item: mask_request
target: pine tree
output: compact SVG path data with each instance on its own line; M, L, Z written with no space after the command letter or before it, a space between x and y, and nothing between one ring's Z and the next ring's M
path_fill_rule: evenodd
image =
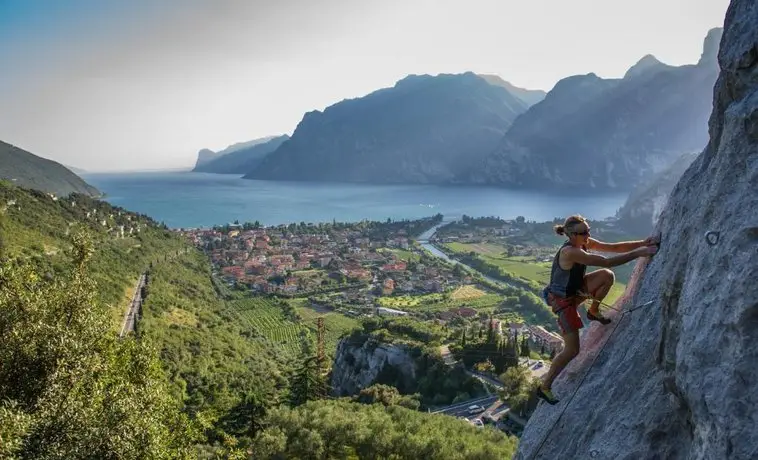
M320 393L321 389L320 378L318 370L318 364L316 356L307 356L303 361L292 380L290 391L290 402L293 407L298 406L312 400L319 399L325 395Z
M530 348L529 344L528 337L524 337L522 341L521 348L521 356L525 357L529 357L530 355Z

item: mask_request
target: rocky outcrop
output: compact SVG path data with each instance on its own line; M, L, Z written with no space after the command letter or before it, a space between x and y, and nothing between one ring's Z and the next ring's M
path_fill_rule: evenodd
M645 178L664 169L683 153L702 150L707 142L707 122L711 110L713 86L718 74L712 43L721 33L721 29L713 29L705 40L703 56L698 64L678 67L667 66L650 57L646 57L632 67L625 78L616 80L601 79L592 74L567 78L558 83L543 101L533 106L515 121L498 146L485 160L457 178L456 182L539 188L554 187L564 190L569 187L603 189L630 190Z
M250 145L237 144L219 153L212 159L203 163L196 165L192 172L204 172L222 174L236 174L243 175L253 170L260 162L279 148L283 143L289 139L289 135L281 135L273 138L265 142L261 142Z
M698 153L689 153L683 155L666 169L643 183L633 190L623 206L617 213L618 223L625 231L640 235L649 235L656 223L668 199L669 195L685 171L697 157Z
M407 386L411 386L416 377L416 364L409 349L405 345L383 344L371 338L359 341L349 338L339 341L332 369L331 388L334 396L347 396L357 394L361 389L366 388L375 383L385 383L381 381L383 376L408 382Z
M363 97L339 102L321 111L306 113L291 138L245 177L254 179L381 183L439 183L449 181L457 174L493 150L515 118L527 109L528 105L501 86L491 84L470 72L462 74L413 75L400 80L394 87L381 89Z
M518 459L594 458L601 459L754 459L758 454L756 431L758 396L758 218L758 88L758 3L751 0L733 0L728 10L718 59L722 70L714 89L714 105L709 124L710 142L677 183L657 224L662 236L661 251L648 262L639 261L626 297L621 299L625 307L653 300L651 305L625 315L606 327L593 324L583 338L584 350L553 388L562 401L556 406L540 405L530 420L520 441ZM719 232L719 240L706 241L705 232Z
M216 153L209 149L204 149L199 150L197 157L195 168L196 168L204 164L209 162L218 157Z

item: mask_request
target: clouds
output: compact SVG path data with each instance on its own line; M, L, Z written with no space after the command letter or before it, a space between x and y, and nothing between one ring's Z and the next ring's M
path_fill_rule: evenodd
M496 0L463 2L446 0L323 1L165 1L101 2L77 0L49 9L23 8L12 13L0 9L0 62L12 69L0 76L0 97L5 107L0 113L0 137L38 154L81 167L101 170L172 167L193 164L195 151L203 147L219 149L231 143L274 134L291 133L304 113L390 85L407 74L472 71L496 73L518 85L548 89L562 76L593 71L603 76L618 76L649 51L670 64L696 63L707 28L722 24L727 0L688 2L682 0L626 2L563 1L519 2ZM16 26L3 28L9 16Z

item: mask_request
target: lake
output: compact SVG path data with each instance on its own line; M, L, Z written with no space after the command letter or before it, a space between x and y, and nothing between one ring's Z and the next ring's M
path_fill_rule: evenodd
M447 221L462 216L497 216L507 219L523 216L528 220L545 221L578 213L595 220L613 216L626 199L627 193L605 193L595 196L588 194L573 196L562 194L513 190L491 187L438 186L434 185L384 185L246 180L234 175L181 172L145 172L141 173L95 173L81 175L90 183L106 194L105 200L112 204L148 215L172 228L205 227L233 222L258 221L266 226L294 222L317 222L401 219L413 219L442 213Z

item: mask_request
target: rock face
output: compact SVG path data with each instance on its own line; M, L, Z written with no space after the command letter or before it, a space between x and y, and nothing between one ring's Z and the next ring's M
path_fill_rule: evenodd
M733 0L728 10L718 60L722 69L714 90L714 106L709 125L710 140L705 150L690 166L675 187L656 227L662 234L661 251L648 262L639 261L624 303L629 306L652 300L653 304L615 319L610 326L592 325L583 339L584 350L553 388L561 401L557 406L540 405L525 429L516 459L596 458L605 459L755 459L758 455L756 431L758 397L758 195L758 3L752 0ZM713 246L705 242L705 231L720 231L720 238Z
M332 392L335 396L345 396L357 394L362 389L372 385L385 374L391 374L393 378L399 376L407 382L413 382L416 377L416 364L408 349L401 345L381 344L370 338L361 344L352 343L350 339L342 339L338 345L333 365L331 384Z
M702 150L707 143L707 123L712 104L713 87L718 74L713 43L721 35L721 29L713 29L705 40L703 56L698 64L679 67L666 66L648 55L630 69L624 79L603 80L593 74L570 77L559 82L543 101L533 106L515 121L493 153L457 178L455 182L543 188L547 186L630 190L645 178L664 169L683 153Z
M102 195L99 191L60 163L40 157L13 145L0 141L0 180L7 180L15 185L30 189L34 189L54 194L58 196L66 196L72 193L79 193L95 197Z
M282 135L271 139L265 142L252 144L247 146L239 146L242 144L236 144L234 150L227 149L218 154L210 160L197 165L192 172L205 172L221 174L236 174L243 175L251 171L265 158L279 148L280 145L290 138L286 135Z
M290 139L245 177L255 179L284 180L313 180L343 182L404 183L437 183L449 181L459 172L492 151L515 118L526 110L528 105L503 87L491 84L469 71L463 74L430 76L426 75L406 77L391 88L382 89L360 98L340 102L320 111L308 112L303 118Z
M653 229L665 205L672 190L686 170L697 157L698 153L689 153L683 155L670 166L633 190L626 202L617 214L620 226L625 230L641 235L648 235Z

